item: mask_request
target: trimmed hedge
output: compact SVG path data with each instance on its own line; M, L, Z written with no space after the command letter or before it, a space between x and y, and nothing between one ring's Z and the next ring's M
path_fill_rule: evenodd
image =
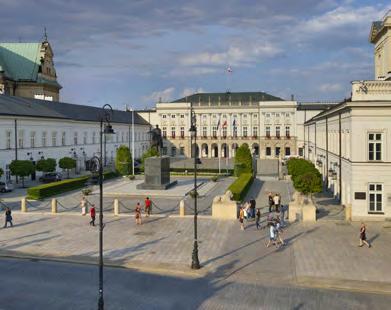
M293 184L296 190L300 192L305 194L309 194L319 192L322 190L322 177L320 173L316 168L314 164L308 160L296 158L292 158L288 160L287 165L288 172L292 177Z
M108 172L104 172L103 175L103 180L106 180L115 178L120 176L122 175L117 172L113 171L106 171Z
M233 195L233 199L237 201L242 201L245 197L252 184L253 180L253 176L252 173L242 173L228 188L232 193Z
M28 188L27 193L27 199L40 199L48 197L77 189L84 187L86 183L90 176L84 176L77 178L71 179L50 183Z

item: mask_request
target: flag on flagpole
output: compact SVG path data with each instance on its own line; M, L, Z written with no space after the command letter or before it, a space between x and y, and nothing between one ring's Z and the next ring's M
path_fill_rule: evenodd
M227 73L232 73L233 71L230 65L229 67L228 65L227 69Z
M220 125L220 117L217 124L217 129L219 129Z
M233 123L233 127L236 127L236 119L234 117Z
M227 127L227 120L225 120L222 126L223 128L226 127Z

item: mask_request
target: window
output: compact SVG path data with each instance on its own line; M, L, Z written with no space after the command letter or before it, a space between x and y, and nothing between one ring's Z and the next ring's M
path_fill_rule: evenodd
M290 127L288 126L285 127L285 131L286 137L288 137L289 139L290 135Z
M61 142L62 146L65 146L66 144L66 132L62 132L62 137Z
M246 119L247 119L247 114L243 114L243 118Z
M235 125L233 128L233 137L236 138L237 138L237 128Z
M265 130L266 134L266 138L267 136L269 139L270 135L270 126L266 126Z
M52 132L52 146L57 146L57 132Z
M171 155L172 157L176 157L176 147L172 147L171 150Z
M225 138L227 137L227 128L225 125L222 129L222 133L224 139Z
M96 142L96 132L93 132L92 135L92 144L95 144Z
M44 132L42 134L42 147L46 147L47 143L47 134L48 133Z
M248 133L247 126L243 126L243 137L247 137L248 135Z
M174 138L175 138L176 132L176 128L175 127L171 127L171 137Z
M298 150L299 156L302 157L303 157L304 151L302 147L301 146Z
M205 138L207 138L207 127L203 127L202 130L202 136Z
M255 126L253 128L253 137L256 138L257 138L258 134L258 128L259 127Z
M116 141L118 144L119 140L119 134L117 131L116 136Z
M181 146L179 151L180 153L180 155L184 156L185 154L185 148Z
M32 131L30 134L30 147L33 148L35 147L35 140L36 132Z
M266 156L271 156L271 147L266 147Z
M207 119L207 115L205 114L201 116L203 117L202 118L205 120Z
M378 161L382 160L382 133L368 133L368 152L369 150L368 156L368 160L371 161Z
M180 135L182 139L184 138L185 134L185 132L184 127L180 127Z
M277 158L280 154L280 147L275 147L275 155Z
M286 156L290 156L291 154L290 147L285 147L285 154Z
M22 131L19 131L18 136L18 146L21 150L24 146L24 131L20 130Z
M84 132L83 137L83 144L86 145L87 143L87 137L88 133L86 132Z
M258 118L258 114L253 114L253 118Z
M383 185L378 183L373 183L369 184L369 212L383 212L382 206L383 190Z
M6 149L11 149L11 131L7 131L6 134Z
M163 119L166 119L166 115L164 113L162 116Z
M278 126L276 126L276 137L279 138L280 136L280 127Z
M163 138L166 138L167 136L167 128L166 127L162 127L162 134Z
M213 138L217 138L217 126L213 126L212 129L212 134Z
M125 140L124 136L124 132L121 132L121 142L124 142L124 138Z
M181 114L180 117L182 119L184 119L184 114Z
M76 132L74 132L74 145L77 145L78 143L78 133Z
M174 115L173 113L171 116L172 119L175 119L176 117L175 113Z

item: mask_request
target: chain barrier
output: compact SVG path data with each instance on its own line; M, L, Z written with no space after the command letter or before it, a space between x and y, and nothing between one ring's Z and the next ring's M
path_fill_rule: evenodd
M6 208L10 208L12 211L12 207L7 206L4 202L0 200L0 207L2 211L6 209Z
M57 201L57 204L65 210L68 211L76 210L75 209L80 207L80 204L78 204L73 207L66 207L59 201Z
M128 207L124 204L123 205L122 201L119 200L119 205L121 206L132 213L133 211L134 213L134 210Z
M37 209L38 211L38 206L34 206L32 203L27 200L26 201L26 205L30 208Z

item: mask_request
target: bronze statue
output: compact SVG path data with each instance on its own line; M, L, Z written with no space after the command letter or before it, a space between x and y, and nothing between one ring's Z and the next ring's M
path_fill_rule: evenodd
M156 147L156 149L161 155L161 150L163 146L163 141L161 131L161 129L156 124L156 128L152 129L149 133L151 134L151 147Z

